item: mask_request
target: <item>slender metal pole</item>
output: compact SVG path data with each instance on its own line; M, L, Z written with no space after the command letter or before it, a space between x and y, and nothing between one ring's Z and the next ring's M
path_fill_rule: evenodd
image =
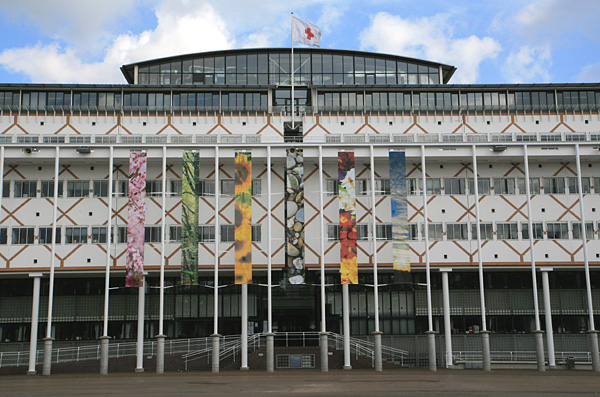
M267 219L268 233L267 250L268 254L267 259L268 263L267 282L267 301L268 305L267 316L267 325L268 329L266 337L267 341L267 361L266 366L267 372L274 372L274 336L272 328L272 222L272 168L271 147L270 144L267 148Z
M482 338L482 348L483 370L486 371L491 371L490 355L489 332L487 329L485 302L484 286L482 252L480 218L478 183L477 158L476 153L476 146L472 144L472 155L473 169L475 197L476 222L477 236L477 242L478 252L477 250L480 291L481 314L482 318L482 330L480 331Z
M324 180L323 175L324 171L323 166L323 155L322 146L319 146L318 162L319 170L319 207L321 210L319 211L320 231L320 268L321 282L320 286L321 298L321 313L320 344L321 372L328 372L328 335L326 329L326 297L325 284L326 280L325 273L325 244L326 236L325 232L324 215L323 188Z
M56 237L58 202L59 169L60 147L57 146L55 150L55 162L54 185L54 193L53 214L52 231L51 254L51 262L49 286L48 311L47 320L46 338L44 338L44 352L43 369L42 374L47 376L51 374L52 346L53 342L52 333L52 317L53 301L54 285L56 253Z
M373 292L374 294L375 316L375 320L374 345L375 371L380 373L383 369L382 364L382 351L381 338L382 332L380 331L379 308L378 279L378 260L377 251L376 228L377 223L376 218L375 185L375 171L374 148L372 144L370 147L370 168L371 190L371 219L372 232L371 236L374 280Z
M343 315L343 331L344 363L343 370L350 370L352 369L350 357L350 329L349 312L350 308L349 299L349 284L342 284L342 293Z
M534 308L535 326L536 328L534 332L536 345L537 367L538 371L542 372L545 371L545 362L543 342L543 332L541 328L539 313L538 292L537 286L535 254L533 230L530 183L529 176L528 151L527 145L523 145L524 155L525 181L528 218L530 253L532 278L533 298Z
M579 206L581 222L583 251L584 261L588 308L589 322L588 336L591 350L592 362L592 368L594 372L600 372L600 355L598 345L598 340L597 333L594 322L593 304L591 286L587 245L587 236L585 224L585 217L581 173L581 165L579 144L575 144L576 154L577 177L579 201Z
M138 305L137 328L136 355L136 365L135 372L144 372L143 361L144 333L145 290L146 281L144 276L140 287L138 287Z
M452 337L451 330L450 303L449 284L449 278L448 273L453 270L450 268L444 268L439 270L442 274L442 291L443 299L444 321L445 342L446 352L446 367L453 367Z
M552 268L542 267L540 269L542 273L542 281L544 301L545 316L546 332L547 341L548 359L549 367L552 368L556 367L554 342L553 333L552 311L550 295L549 276L548 272L553 270Z
M424 145L421 145L421 156L422 178L423 208L425 247L427 300L428 326L428 330L426 333L428 336L429 364L429 368L432 372L437 370L435 338L435 331L433 330L432 307L431 284L429 248L428 219L428 207L427 196L426 173L426 162L425 149Z
M164 292L165 282L164 278L165 258L166 219L166 207L167 163L167 150L166 146L163 146L162 167L162 200L161 229L161 257L160 274L159 305L159 328L157 337L157 354L156 373L160 374L164 373L164 342L166 337L164 334Z
M241 343L241 370L249 370L248 363L248 284L241 284L241 297L242 295L241 304L241 320L242 324Z
M212 337L212 356L211 360L213 373L218 373L220 365L220 336L218 332L218 307L219 265L219 245L220 239L219 216L219 197L220 193L219 176L219 148L217 145L215 148L215 210L215 225L214 270L214 304L213 309L214 321L214 325Z
M106 253L105 276L104 303L103 334L101 338L101 352L100 375L108 375L109 343L110 338L108 335L109 300L110 290L110 275L111 253L112 235L113 189L114 147L109 147L109 160L108 171L109 175L108 188L108 201L107 232Z
M38 326L39 314L40 292L40 284L42 273L31 273L29 277L33 277L33 287L32 304L31 327L30 346L29 353L28 370L27 374L32 375L36 374L37 343L38 339Z

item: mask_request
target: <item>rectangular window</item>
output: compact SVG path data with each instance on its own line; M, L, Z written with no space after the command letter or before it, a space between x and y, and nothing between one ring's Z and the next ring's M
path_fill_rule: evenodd
M65 244L87 244L87 227L65 227Z
M182 181L180 180L173 180L171 181L170 182L170 188L171 196L175 196L178 197L182 196Z
M497 240L501 240L518 239L517 223L497 223L496 226L497 231L496 236L497 236Z
M357 239L358 240L368 240L369 238L368 225L366 224L357 224L356 227L357 233L356 231Z
M540 222L534 222L532 223L533 231L533 239L538 240L543 240L544 236L543 231L543 224ZM522 232L522 239L524 240L528 240L529 238L529 227L528 223L525 222L521 224Z
M418 240L418 225L416 224L409 224L409 240Z
M262 193L262 184L260 179L253 179L252 182L252 196L260 196Z
M35 198L37 194L37 181L14 181L14 198Z
M119 226L117 229L117 243L118 243L122 244L127 243L127 227L125 226Z
M443 240L443 225L440 223L431 223L429 224L428 225L428 239L431 240Z
M491 187L490 180L489 178L478 178L478 194L481 195L489 195L491 191ZM475 179L469 179L468 182L469 194L475 195L474 180Z
M327 232L328 230L327 236L329 237L327 237L329 241L337 241L340 239L339 234L339 224L329 224L328 227Z
M6 198L10 196L10 181L3 181L2 184L2 189L3 187L2 193L2 197L4 197Z
M492 223L480 223L481 239L482 240L492 240L493 238L493 227ZM477 223L471 223L471 230L472 238L473 240L477 239Z
M434 195L441 194L441 182L440 178L427 178L426 181L426 185L427 195Z
M572 229L573 239L575 240L579 240L583 238L582 233L581 226L581 222L573 222L572 225ZM586 229L586 239L589 240L594 239L594 226L593 222L587 222L585 223Z
M67 197L89 197L89 181L75 180L77 181L67 181Z
M369 186L368 179L356 179L355 184L355 191L357 196L364 196L368 194L369 194Z
M108 197L108 181L104 180L95 180L97 181L93 181L93 197Z
M119 188L119 192L121 196L125 196L126 197L128 196L129 186L129 180L119 180L118 182Z
M145 237L144 242L147 243L157 243L162 241L161 236L161 226L146 226L145 229Z
M339 181L336 179L327 179L326 184L326 189L327 195L334 196L338 195L339 193Z
M465 194L465 180L457 178L444 178L445 194L456 195L460 195Z
M548 239L569 239L568 232L568 222L548 222L546 225L547 235Z
M234 180L221 180L221 189L220 194L223 195L233 196L235 193L235 189Z
M594 191L596 194L600 194L600 177L594 177ZM5 196L3 197L7 197L9 196Z
M107 242L107 227L103 226L100 226L96 227L92 227L92 232L91 236L92 240L92 243L103 244Z
M568 178L569 188L569 193L573 194L578 193L579 193L577 177L570 177ZM582 177L581 180L582 184L583 194L587 194L591 193L591 187L590 178L588 177Z
M260 242L261 240L261 225L252 225L252 242Z
M38 242L40 244L51 244L52 238L52 227L39 227ZM57 226L56 231L56 235L55 242L60 245L61 239L61 228Z
M169 229L169 241L172 242L181 242L182 236L182 227L180 226L170 226Z
M198 232L199 242L214 242L215 238L215 226L213 225L202 225L198 227Z
M54 181L42 181L41 184L41 192L40 197L45 198L45 197L52 198L54 197ZM62 197L63 195L63 182L59 180L58 187L58 197Z
M162 181L158 180L152 180L146 182L146 195L150 197L151 196L161 196L162 194Z
M221 242L235 242L235 225L221 225L220 233L221 232L220 238ZM252 242L261 242L261 225L252 225ZM212 238L214 242L214 226L208 225L204 227L209 227L213 228L213 233Z
M2 228L0 228L0 245L6 245L7 243L8 228L4 227Z
M376 238L379 240L392 240L392 225L390 224L377 224L376 227Z
M411 195L418 195L419 193L418 180L414 178L408 178L407 180L407 184L408 194Z
M515 194L515 182L514 178L493 178L494 188L494 194L498 195L500 194L504 195L509 194Z
M446 236L447 234L447 240L468 240L468 232L467 223L461 223L459 224L446 224L447 231Z
M543 178L543 186L545 194L565 194L565 183L564 178L560 177L550 177L548 178Z
M215 181L213 180L206 179L202 179L200 180L199 181L199 195L202 196L214 196L215 194ZM223 183L221 183L221 188L223 187ZM221 194L225 194L222 191Z
M529 178L530 184L530 193L533 194L540 194L541 191L540 186L540 178L535 177L537 178ZM518 178L518 185L519 193L522 194L526 194L525 178Z
M12 244L34 244L34 227L12 227Z

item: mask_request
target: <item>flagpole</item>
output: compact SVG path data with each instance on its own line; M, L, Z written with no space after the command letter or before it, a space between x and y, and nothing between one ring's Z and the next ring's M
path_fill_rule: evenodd
M291 101L292 123L292 130L296 129L295 128L295 119L294 98L294 49L293 44L294 40L293 35L293 11L291 14Z

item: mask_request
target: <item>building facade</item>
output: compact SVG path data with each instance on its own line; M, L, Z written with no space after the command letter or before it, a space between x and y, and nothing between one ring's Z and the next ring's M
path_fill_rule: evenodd
M128 85L48 85L24 84L0 86L0 132L2 175L0 242L0 339L4 344L29 341L36 277L40 283L40 335L46 334L48 298L53 300L52 336L57 340L94 340L103 335L106 267L111 272L107 335L121 339L136 338L138 289L125 287L128 168L130 150L147 151L145 249L146 293L144 334L149 339L158 334L160 267L165 269L164 333L169 338L198 337L213 334L214 309L218 311L220 334L241 333L240 287L234 284L234 152L244 150L252 152L254 283L249 286L249 332L265 332L267 317L267 266L271 257L273 331L318 331L321 327L321 263L325 268L327 331L342 331L337 173L338 151L355 153L359 284L350 286L350 334L367 336L375 330L374 264L378 266L380 330L386 335L415 335L432 329L444 334L444 301L449 299L450 333L469 334L485 329L497 334L529 333L550 327L555 334L585 334L600 317L600 160L600 84L450 85L453 66L383 54L321 49L295 49L294 103L291 99L290 52L284 49L257 49L195 54L138 63L121 67ZM287 284L284 198L286 154L289 147L304 150L305 284ZM182 155L191 149L200 155L199 242L199 286L181 285ZM392 270L389 150L405 151L412 283L395 285ZM431 283L431 325L428 320L427 267ZM214 282L215 262L218 266L219 294L215 305ZM536 299L542 324L536 325ZM47 276L54 266L54 284ZM550 303L552 316L543 318ZM52 216L57 202L55 228Z

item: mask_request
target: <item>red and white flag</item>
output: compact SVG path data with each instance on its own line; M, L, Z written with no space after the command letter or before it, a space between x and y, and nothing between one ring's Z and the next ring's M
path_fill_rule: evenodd
M299 42L307 45L314 46L319 46L319 42L321 37L321 30L316 26L306 21L297 18L292 15L292 41Z

